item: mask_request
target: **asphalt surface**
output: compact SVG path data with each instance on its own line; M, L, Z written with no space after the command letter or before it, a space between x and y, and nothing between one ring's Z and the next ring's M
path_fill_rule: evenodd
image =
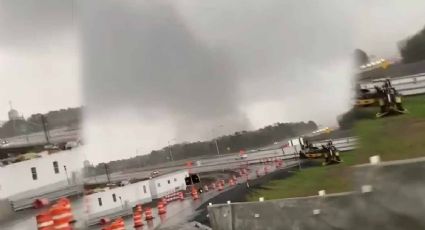
M223 191L211 190L207 192L200 194L200 199L195 201L187 193L185 201L178 201L170 202L167 206L167 214L158 216L156 207L152 207L153 209L154 221L144 221L145 225L143 229L178 229L177 227L184 229L189 227L188 223L194 220L202 220L201 215L205 218L206 204L211 201L216 202L221 202L227 199L234 201L241 201L246 193L246 182L247 178L253 186L261 181L263 182L271 179L270 175L275 175L274 171L285 171L287 168L299 165L295 160L284 161L283 167L278 169L274 165L267 165L269 173L264 176L264 169L265 165L261 164L252 165L248 165L248 175L237 178L238 185L231 186L226 184ZM9 230L31 230L36 229L35 215L47 209L41 209L37 210L31 209L18 212L11 218L0 224L0 229ZM72 201L73 212L75 217L79 220L74 226L75 229L86 229L84 219L85 215L83 201L82 197L75 197ZM124 218L126 226L133 226L132 216L129 216ZM100 226L90 226L88 229L99 229ZM257 179L256 170L260 171L261 177ZM240 166L238 163L233 169L238 170Z
M212 159L207 159L201 160L201 166L196 166L194 165L191 169L193 173L197 173L213 171L238 168L242 165L248 162L257 161L263 158L283 157L282 150L277 149L275 150L270 150L248 153L246 159L240 159L239 154L220 156L218 156ZM123 172L117 172L109 174L112 182L118 182L123 180L136 179L140 179L149 178L151 174L152 170L139 170L141 171ZM106 183L107 179L106 175L101 175L85 178L84 183L89 184ZM171 172L179 170L187 169L187 166L181 165L159 170L161 174L165 174ZM293 156L285 155L285 157L291 157Z
M244 176L237 178L237 184L232 186L228 185L226 179L226 185L223 191L212 190L200 194L200 199L193 201L189 195L187 195L185 201L176 201L172 202L167 205L167 214L159 216L156 208L153 209L154 219L153 221L144 221L145 225L143 229L160 229L164 230L173 229L177 229L182 230L187 229L191 229L192 226L188 226L188 224L194 221L201 222L201 224L209 224L205 221L206 215L206 206L209 202L224 203L228 200L235 202L243 200L247 191L249 191L246 186L246 179L253 186L263 183L271 179L276 178L279 173L286 173L292 167L298 167L298 162L292 160L292 161L285 162L282 168L276 168L275 165L268 165L269 174L264 175L264 169L265 165L261 164L248 166L248 176ZM133 221L131 216L124 219L127 226L132 226ZM256 170L260 170L261 177L257 179ZM99 229L99 226L94 226L89 229Z
M40 209L28 209L21 211L17 212L10 218L6 221L0 222L0 230L33 230L37 229L37 226L35 218L38 214L49 209L47 207ZM79 220L73 225L77 229L84 229L84 223L81 221L85 215L84 210L83 200L81 196L76 196L78 197L71 198L71 205L75 219Z
M11 148L27 146L42 144L46 143L46 140L44 132L39 132L35 133L31 133L27 135L15 136L16 137L3 138L9 142L0 146L0 148L6 149ZM70 130L66 128L62 128L49 131L49 138L52 143L57 143L61 142L74 141L78 139L80 135L80 130Z

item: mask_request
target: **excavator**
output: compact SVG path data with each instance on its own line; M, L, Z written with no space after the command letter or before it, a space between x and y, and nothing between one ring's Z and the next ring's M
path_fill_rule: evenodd
M394 87L393 88L389 79L386 79L382 87L375 86L376 92L377 90L378 99L380 110L376 115L377 118L379 118L390 115L407 113L407 109L405 109L402 105L402 98L401 96Z
M325 161L321 164L324 165L337 164L342 162L338 149L333 145L332 140L329 140L327 144L326 145L322 145L321 148L313 146L313 145L306 140L301 146L300 157L300 158L309 159L318 159L323 158Z
M355 106L359 107L378 106L380 107L380 111L376 115L377 118L379 118L390 115L401 114L407 113L407 111L402 105L402 97L392 85L390 79L380 79L372 82L384 82L383 86L374 86L374 89L363 89L357 88L357 95Z

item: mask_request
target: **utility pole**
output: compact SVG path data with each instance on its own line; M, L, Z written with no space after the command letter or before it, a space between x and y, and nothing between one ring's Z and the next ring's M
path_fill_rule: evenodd
M108 184L111 184L110 178L107 165L108 164L104 163L104 167L108 182Z
M216 137L215 142L217 153L218 157L220 154L219 148L218 145L218 141Z
M49 136L48 132L47 125L46 117L43 115L41 115L41 120L43 129L45 136L45 137L47 144L50 144Z
M169 152L171 160L172 161L174 161L173 154L172 153L172 149L170 145L169 148Z
M140 158L139 159L140 167L144 167L143 166L142 156L139 156L138 151L138 147L136 150L136 157Z
M216 137L214 141L215 143L217 154L219 157L220 155L220 153L218 145L218 136L217 139ZM215 132L214 134L215 129L214 127L211 131L213 135L214 136L215 136ZM223 126L224 125L221 125L217 126L217 128L222 128Z
M174 140L175 140L175 138L173 139L168 141L169 154L170 156L171 161L174 161L173 153L172 152L171 143L170 142Z

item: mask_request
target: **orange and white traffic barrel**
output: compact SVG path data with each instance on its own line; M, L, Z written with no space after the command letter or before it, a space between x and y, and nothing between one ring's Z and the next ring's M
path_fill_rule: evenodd
M133 213L133 218L134 226L135 228L143 226L142 216L142 212L140 212L140 211L136 209Z
M162 199L161 197L161 201L164 206L168 205L167 204L167 199L163 197Z
M142 204L138 204L138 206L137 204L135 210L141 213L142 215L143 211Z
M158 213L160 215L165 214L166 212L166 210L164 205L160 200L157 205Z
M74 216L73 216L71 204L70 200L64 197L62 198L61 198L56 202L59 203L63 204L63 205L69 214L69 223L71 223L75 222Z
M54 222L52 218L49 213L50 212L43 212L36 216L37 228L39 230L53 230L54 228L53 229Z
M147 207L145 211L145 220L148 221L153 219L152 213L152 209L149 207Z
M54 225L53 225L55 230L70 230L72 229L69 223L69 220L70 218L68 210L65 208L63 204L59 203L54 205L49 209L49 211L54 223Z
M192 188L191 194L193 199L194 200L200 199L199 198L198 192L193 186Z
M113 230L125 230L125 224L122 218L119 218L115 220L115 222L114 220L110 226L110 229Z
M218 191L222 191L223 190L223 186L222 183L218 183Z

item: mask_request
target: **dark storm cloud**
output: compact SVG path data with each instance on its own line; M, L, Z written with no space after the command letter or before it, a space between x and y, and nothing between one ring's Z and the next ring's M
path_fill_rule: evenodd
M84 89L89 118L98 122L88 122L86 129L93 141L110 153L113 145L123 152L122 146L144 145L148 148L157 148L166 145L168 140L177 137L180 141L195 140L245 129L256 128L276 122L314 120L325 125L336 125L336 116L350 108L352 70L351 55L354 48L363 48L368 52L390 56L397 56L396 42L422 25L425 6L421 2L381 1L314 1L296 0L288 1L272 0L268 1L228 0L204 1L200 0L162 1L80 1L82 34ZM117 153L113 158L119 158L132 155L127 152L121 155ZM94 124L98 124L97 128L89 128ZM120 132L128 134L125 138ZM398 22L393 23L395 16Z
M2 0L0 4L0 48L5 49L10 49L31 51L35 50L39 51L45 49L49 44L64 33L69 33L73 28L74 15L73 14L73 1L65 0L44 0L40 1L26 0Z
M12 101L16 109L26 117L34 113L38 113L70 107L81 106L80 96L79 73L77 56L78 48L76 40L77 32L75 28L76 22L73 12L73 0L0 0L0 78L3 86L0 92L0 120L7 119L7 112L9 108L8 100Z
M159 112L163 114L162 118L168 118L176 121L176 125L187 131L206 122L222 120L234 129L248 128L247 120L237 109L238 98L236 78L232 74L233 70L229 66L225 56L218 51L213 51L200 41L186 26L184 22L171 5L166 3L123 1L102 1L101 5L94 3L86 3L82 11L83 42L85 97L90 115L97 116L130 107L134 109L142 116L149 116L152 120Z

